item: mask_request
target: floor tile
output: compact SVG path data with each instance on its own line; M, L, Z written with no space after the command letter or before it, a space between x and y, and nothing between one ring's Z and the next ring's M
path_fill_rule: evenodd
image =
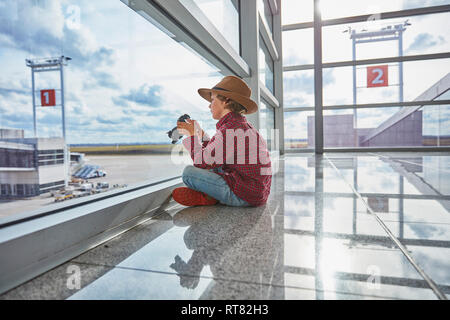
M390 280L383 278L379 280L374 277L370 278L357 280L345 279L345 276L337 277L336 275L318 279L313 275L302 275L287 273L285 275L285 282L287 286L286 291L286 295L296 299L295 292L289 293L290 286L298 286L306 289L310 289L309 295L297 296L300 299L341 300L382 300L386 299L390 300L405 299L436 300L437 298L430 288L413 288L409 286L405 286L385 283ZM309 291L304 290L299 293L304 293Z
M382 243L360 243L345 239L339 239L323 237L323 238L313 236L289 234L285 236L285 244L284 265L299 273L311 273L325 279L333 279L334 275L338 273L342 273L350 276L362 276L367 278L374 273L381 277L402 279L400 280L407 285L409 281L413 284L423 280L422 278L399 250L394 247L386 246ZM427 287L425 282L422 287Z
M101 277L113 268L105 266L80 264L70 261L47 272L42 275L31 280L16 288L15 288L0 296L0 300L61 300L71 296L78 290L88 285L93 281Z
M68 298L71 300L108 300L112 299L117 300L127 300L131 299L138 300L150 299L155 300L190 300L201 299L214 300L218 299L223 300L268 300L275 300L305 296L312 291L310 290L289 287L289 297L286 296L284 287L238 281L219 280L206 277L180 276L168 274L120 268L115 268Z

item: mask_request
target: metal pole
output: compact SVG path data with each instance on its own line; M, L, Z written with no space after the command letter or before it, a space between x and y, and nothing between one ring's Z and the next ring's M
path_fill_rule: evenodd
M356 67L355 65L351 68L353 68L353 104L356 105L357 101L356 82ZM352 60L355 61L356 61L356 42L354 36L352 39ZM354 29L352 32L355 33Z
M324 139L323 130L323 91L322 84L323 86L322 71L322 27L321 14L320 9L319 0L314 0L314 81L315 87L314 91L315 99L315 154L322 154L323 152Z
M357 110L355 107L353 110L353 126L354 130L355 138L354 146L356 147L360 146L358 144L357 123ZM353 105L357 105L357 95L356 74L356 65L354 65L353 68ZM355 34L355 30L352 30L352 57L353 61L356 61L356 45Z
M404 235L404 201L403 197L404 193L404 182L403 177L400 173L399 180L399 227L399 238L402 239L403 239Z
M436 146L440 146L440 142L441 128L441 105L439 105L437 106L438 110L438 119L439 119L438 123L438 127L437 142ZM421 111L423 112L426 110Z
M257 4L256 0L248 0L244 1L240 1L241 15L240 22L241 42L242 58L245 60L252 71L250 76L244 79L251 89L252 92L251 97L259 106L260 98L259 75L259 63L258 59L259 51L259 28ZM260 113L258 112L246 116L247 120L257 129L260 130L260 121L259 117Z
M35 73L33 67L31 68L32 74L32 94L33 112L33 120L34 134L34 138L37 138L37 125L36 114L36 110L35 91Z
M315 205L314 226L315 258L315 284L316 300L323 300L324 296L323 267L326 262L322 259L323 255L323 246L324 230L323 223L324 193L323 195L324 187L324 174L323 155L319 154L315 156L315 188L314 197Z
M64 153L64 177L65 185L67 188L68 184L68 176L69 172L68 167L69 163L67 146L66 137L65 114L64 93L64 71L63 69L64 65L63 58L61 58L60 65L60 70L61 92L61 97L62 119L62 129L63 133Z
M399 62L399 102L403 102L404 101L403 92L403 62ZM402 26L399 30L399 35L398 39L399 43L399 55L400 57L403 56L403 28Z
M357 157L354 157L352 162L353 166L353 183L355 190L358 190L358 174L357 169L358 171L358 166ZM353 196L353 235L356 235L357 231L357 200L356 196Z

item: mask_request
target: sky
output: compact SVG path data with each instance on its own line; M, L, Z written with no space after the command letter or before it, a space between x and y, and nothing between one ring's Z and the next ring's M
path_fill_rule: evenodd
M72 58L65 72L66 97L67 140L69 144L100 143L168 142L167 131L174 127L178 117L185 113L200 121L207 132L213 135L215 121L211 119L207 102L197 94L197 88L214 86L222 77L217 68L206 62L191 49L178 43L118 0L77 1L65 0L24 0L12 1L0 0L0 128L12 128L25 129L25 135L31 137L33 133L32 114L31 73L24 59L65 55ZM404 54L420 54L450 51L450 39L447 31L450 27L450 13L410 17L410 25L404 35ZM350 15L364 14L450 3L442 0L382 0L373 5L374 1L348 0L338 1L322 0L321 8L324 19ZM450 71L448 59L404 63L405 100L412 100ZM285 72L284 88L284 107L314 106L313 71ZM352 104L352 67L324 69L324 105ZM312 30L283 32L283 65L313 63ZM347 33L343 33L349 26L342 25L323 28L323 56L324 62L351 60L351 42ZM61 109L56 108L38 108L38 137L61 136ZM312 20L312 0L282 0L283 24ZM233 12L232 8L222 1L194 0L217 28L226 31L226 38L236 47L235 41L222 15L213 13L222 10ZM358 103L385 102L398 100L398 86L388 88L358 89ZM390 41L382 44L359 46L357 53L357 59L384 57L397 54L396 42ZM286 114L286 136L306 138L306 112ZM363 111L358 118L358 127L375 127L395 112L398 108ZM37 90L59 88L58 76L41 73L36 80ZM373 28L392 23L403 23L405 18L350 25L354 29ZM395 85L398 77L398 64L389 64L389 81ZM358 86L364 86L366 68L358 68Z
M185 113L200 121L208 133L215 128L208 107L209 103L198 96L197 89L203 87L211 87L223 77L212 67L191 50L179 44L120 1L21 0L16 2L0 0L0 64L2 71L0 78L0 127L25 129L25 136L33 136L32 112L31 71L25 64L25 59L66 55L72 58L65 72L67 140L69 144L98 143L169 142L166 132L174 127L179 116ZM62 136L61 107L48 108L38 108L38 137ZM36 90L52 88L59 89L58 74L41 73L36 76Z

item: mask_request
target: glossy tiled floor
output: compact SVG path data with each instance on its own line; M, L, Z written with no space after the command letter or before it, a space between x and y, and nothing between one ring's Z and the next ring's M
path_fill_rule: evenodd
M3 299L275 299L434 299L450 297L450 154L328 154L322 157L304 154L287 155L279 161L278 171L274 177L270 199L266 206L258 208L235 208L220 206L186 208L173 204L156 217L55 269L3 295ZM80 289L72 288L78 284L71 277L73 268L80 270Z

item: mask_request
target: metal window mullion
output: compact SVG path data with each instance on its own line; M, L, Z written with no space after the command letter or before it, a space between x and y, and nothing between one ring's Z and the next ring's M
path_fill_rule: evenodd
M290 149L286 149L285 152L286 154L293 153L291 154L300 153L314 153L314 149L310 148L292 148Z
M323 154L323 113L322 106L323 102L322 73L322 27L320 7L319 0L314 0L314 85L315 107L315 154Z
M401 102L381 103L367 104L345 105L323 106L323 110L335 110L356 109L379 108L404 107L414 107L419 106L423 107L441 105L450 105L450 100L431 100L427 101L415 101ZM292 112L311 111L315 109L315 107L293 107L291 108L284 108L283 112Z
M380 13L376 18L381 20L399 18L421 15L441 13L450 12L450 5L443 5L439 6L426 7L413 9L408 9L397 11L392 11ZM345 17L333 19L328 19L323 21L322 24L324 26L328 26L344 24L362 22L368 21L369 18L373 18L373 13L364 15Z
M265 85L265 84L260 81L259 80L260 92L261 96L273 107L275 108L279 108L280 106L279 102L277 99L269 90Z
M296 107L292 108L284 108L283 112L295 112L310 111L314 111L315 109L315 107Z
M291 31L305 29L309 28L313 28L314 24L313 22L307 22L303 23L296 23L282 26L282 31Z
M402 107L428 106L441 105L445 105L450 104L450 100L431 100L427 101L414 101L402 102L382 103L366 104L346 105L324 106L323 109L326 110L330 110L353 109L376 108Z
M269 7L273 16L278 15L281 7L281 3L280 5L277 0L268 0ZM281 23L280 24L281 26Z
M299 65L289 66L283 67L283 72L298 71L306 70L310 70L314 69L314 64L307 64L303 65Z
M351 66L376 64L383 63L393 63L413 61L419 61L441 59L445 59L450 58L450 52L444 52L440 53L415 55L392 57L370 59L358 60L354 61L350 60L337 62L333 62L323 63L323 68L330 68ZM314 69L314 64L305 64L303 65L297 65L284 67L283 70L285 72L295 71L308 70Z
M417 55L391 57L383 58L367 59L351 61L332 62L328 63L324 63L324 68L328 68L348 66L365 65L382 63L403 62L411 61L426 60L443 59L450 58L450 52L444 52L440 53Z
M384 12L379 14L379 19L391 19L396 18L430 14L443 13L450 11L450 5L443 5L439 6L435 6L397 11ZM367 15L352 16L333 19L322 20L322 26L328 26L344 24L362 22L366 21L374 15L371 14L365 14ZM289 31L309 28L313 28L313 22L309 21L309 22L291 24L282 26L282 31Z
M273 38L276 49L277 48L279 55L279 59L274 62L274 97L278 100L279 104L279 108L275 109L275 129L276 129L275 133L278 133L278 145L280 154L284 154L285 147L284 142L284 123L283 100L283 64L282 57L283 53L282 46L281 14L281 0L276 0L278 7L277 13L273 17Z
M261 16L261 14L259 11L258 15L259 23L259 27L260 33L270 54L273 61L279 60L279 56L278 51L275 45L268 27L265 21Z
M251 99L255 101L259 106L260 98L259 71L259 50L260 46L258 10L256 0L246 0L240 2L241 6L240 20L242 52L242 57L248 65L251 71L248 76L243 78L252 90ZM260 130L259 111L257 112L246 116L247 120L257 129Z

